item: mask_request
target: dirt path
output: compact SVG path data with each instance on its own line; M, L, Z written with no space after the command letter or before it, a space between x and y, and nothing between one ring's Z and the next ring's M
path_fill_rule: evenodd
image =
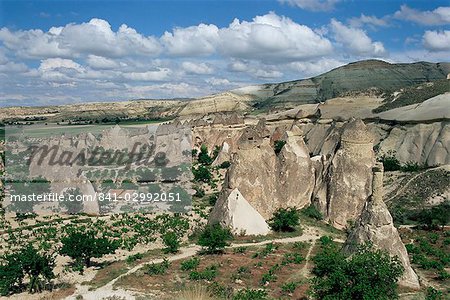
M144 267L145 265L153 263L159 263L164 260L160 258L141 263L126 272L115 278L103 286L98 288L95 290L90 290L90 285L76 285L76 290L74 294L66 299L76 299L77 295L82 295L83 299L88 300L95 300L113 296L118 296L128 300L135 299L135 293L130 291L115 288L114 285L119 279L134 273ZM311 227L306 229L303 235L295 237L272 239L259 242L249 243L233 243L226 249L231 249L239 247L261 246L271 243L280 243L282 244L298 242L307 242L311 240L312 244L305 259L306 259L306 264L302 271L305 275L308 275L308 262L313 248L316 242L324 233L320 228ZM195 256L202 247L195 245L189 245L180 249L180 253L166 258L170 261L175 261ZM340 239L335 239L335 241L343 243L344 241Z

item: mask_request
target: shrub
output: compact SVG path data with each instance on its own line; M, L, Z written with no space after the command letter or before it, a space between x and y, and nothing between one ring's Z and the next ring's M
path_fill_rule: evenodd
M268 223L272 230L279 232L290 232L295 231L295 227L299 225L299 214L297 209L295 207L291 208L281 208L276 211L273 216L268 222Z
M62 247L60 250L60 255L66 255L75 260L75 266L82 270L84 266L90 267L91 263L91 258L99 258L104 255L114 253L119 246L119 242L102 237L95 237L94 232L89 232L73 231L61 239Z
M194 257L192 258L182 262L181 265L181 270L185 271L196 270L200 263L200 259L198 257Z
M290 294L294 293L295 289L297 288L298 284L297 282L285 282L281 287L282 292L286 294Z
M178 252L180 245L179 237L178 237L176 233L172 231L168 231L162 235L162 239L164 246L165 244L164 252L167 253L174 253Z
M201 271L191 271L191 273L189 275L189 279L198 281L199 280L204 280L211 281L216 277L218 273L217 267L216 265L212 265L207 267L203 270Z
M396 257L392 258L389 254L380 250L372 250L369 245L360 246L357 252L347 259L342 255L337 247L332 243L322 247L321 251L313 258L315 265L313 272L316 276L312 282L312 292L315 297L319 299L370 299L389 300L398 298L397 287L397 281L403 273L403 268L400 261Z
M200 149L200 151L198 155L198 160L200 164L205 165L210 165L213 161L213 159L209 156L207 147L206 145L202 145Z
M240 290L233 296L232 300L266 300L268 295L266 291L261 289L246 289L248 288Z
M286 141L282 140L276 140L274 143L274 150L276 154L279 154L286 143Z
M416 162L409 161L411 162L408 162L402 166L400 167L401 171L408 172L416 172L424 168L421 166Z
M218 194L216 193L213 194L208 197L208 202L210 206L214 206L217 201L218 197Z
M229 161L226 161L222 162L219 166L219 168L226 169L230 167L231 166L231 162Z
M301 212L306 216L310 218L318 220L322 220L323 219L323 215L321 213L315 206L311 205L310 205L307 207L302 209Z
M442 292L437 290L436 289L432 287L428 287L426 293L426 300L444 300L444 297Z
M228 241L232 239L232 234L228 228L224 228L219 224L212 224L214 225L209 225L205 227L198 240L198 244L204 248L204 252L209 254L218 253L222 252L224 248L228 245Z
M53 257L47 255L39 254L37 250L29 244L28 246L15 253L7 255L3 258L5 263L0 265L0 295L6 295L19 290L25 277L29 279L27 289L29 293L42 291L47 283L55 277L53 271L55 265L55 261Z
M193 167L192 170L192 171L194 175L194 180L198 182L203 182L207 183L211 181L212 176L208 168L204 166L200 165L197 169Z
M380 160L382 163L385 171L396 171L400 170L401 166L400 162L398 160L395 156L395 153L391 152L390 152L387 154L383 155L380 159Z
M135 253L137 254L130 255L126 258L126 262L130 264L131 263L132 263L143 258L143 254L139 253Z
M149 275L161 275L165 274L169 267L170 267L170 263L165 257L161 263L155 263L147 264L146 267L145 273Z
M205 196L205 191L200 187L196 186L194 187L195 193L193 196L199 198L201 198Z

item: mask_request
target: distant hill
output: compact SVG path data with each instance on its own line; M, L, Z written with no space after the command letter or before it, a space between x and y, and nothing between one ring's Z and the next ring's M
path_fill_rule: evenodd
M271 84L266 84L233 90L236 94L246 94L253 95L255 99L254 107L261 109L278 108L291 108L301 104L321 102L336 97L360 93L367 93L388 94L401 89L417 85L422 83L445 79L450 72L450 63L432 63L424 62L393 64L378 60L366 60L352 63L337 68L318 76L307 79Z
M450 63L431 63L425 62L393 64L378 60L366 60L348 64L312 78L279 83L249 86L201 98L188 100L184 99L170 100L147 100L116 102L82 103L71 105L36 107L16 107L0 108L0 121L5 120L45 121L54 122L62 120L81 121L97 121L101 120L112 121L131 119L144 120L153 119L157 120L197 114L198 115L219 112L238 112L242 113L251 112L255 114L274 110L281 111L297 107L303 104L319 103L329 99L339 97L368 95L372 96L377 95L385 98L382 103L378 100L369 107L359 96L359 103L347 102L348 109L355 108L372 111L376 113L425 101L430 98L450 91L450 81L445 78L450 72ZM337 102L327 106L337 108L348 110Z

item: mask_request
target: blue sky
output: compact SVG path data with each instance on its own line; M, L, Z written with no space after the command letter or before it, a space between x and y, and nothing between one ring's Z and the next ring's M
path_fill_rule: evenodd
M371 58L377 58L392 62L407 62L423 60L438 62L450 60L450 1L364 1L336 0L212 1L61 1L0 1L0 106L23 105L39 105L151 98L196 97L257 83L293 80L316 75L352 61Z

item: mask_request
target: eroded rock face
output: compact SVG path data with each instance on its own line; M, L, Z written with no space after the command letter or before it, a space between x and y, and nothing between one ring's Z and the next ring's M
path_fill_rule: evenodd
M394 152L396 157L401 163L414 162L423 165L433 166L450 164L450 122L436 122L429 124L421 124L405 126L400 126L394 127L386 138L380 144L381 151L384 153Z
M233 232L237 234L244 232L249 235L265 235L271 232L265 220L248 202L235 187L228 195L228 196L218 201L217 208L212 211L210 219L219 221L222 226L226 226L232 228Z
M332 160L329 172L329 177L327 189L327 210L324 212L329 223L333 226L339 229L345 228L349 221L354 221L361 213L365 202L372 191L371 185L372 181L372 168L374 161L373 140L364 123L360 120L352 120L344 126L343 132L341 136L341 144Z
M246 128L238 140L236 153L233 153L232 164L227 173L223 190L210 216L210 223L218 222L229 225L236 232L244 231L248 233L257 231L245 219L251 216L240 214L228 208L234 205L235 194L241 203L243 198L264 220L268 220L279 207L294 207L301 208L309 204L314 187L314 171L312 162L309 156L309 152L303 140L302 132L297 126L293 126L290 131L286 131L282 138L286 143L279 154L275 154L269 138L262 138L259 132L266 132L252 128ZM266 232L263 226L258 233Z
M385 204L382 199L383 173L383 168L381 164L377 164L374 169L373 182L373 193L365 204L363 211L355 224L355 226L349 235L343 248L344 252L350 254L355 252L359 244L363 244L369 242L375 247L386 251L393 256L397 256L401 262L404 268L404 274L399 282L400 285L406 286L412 288L420 288L418 277L411 267L406 249L397 231L393 224L393 220Z

